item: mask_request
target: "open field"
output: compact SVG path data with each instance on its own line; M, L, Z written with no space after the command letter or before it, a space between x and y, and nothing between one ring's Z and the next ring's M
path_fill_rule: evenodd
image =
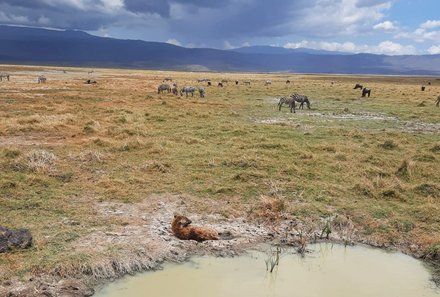
M411 77L378 77L234 73L196 73L95 69L94 74L87 74L90 69L43 67L3 66L0 71L11 73L11 80L0 82L0 226L11 228L30 228L35 240L32 249L0 255L0 279L55 272L61 275L80 270L94 261L122 253L128 247L115 240L103 245L86 243L97 231L112 234L141 220L145 221L157 211L157 205L163 205L171 215L182 200L188 214L210 215L227 220L242 219L275 224L282 217L307 222L339 216L349 218L356 228L357 238L379 245L393 246L419 256L429 249L434 258L440 259L440 110L433 104L440 93L440 80L435 78ZM176 97L171 94L157 94L156 87L169 75L180 85L202 86L196 79L208 78L213 81L213 87L206 87L206 98ZM276 99L294 92L307 95L312 102L312 110L299 110L292 115L286 106L278 112ZM109 215L116 204L120 208L143 204L131 217ZM372 88L372 97L363 99L353 87L358 82ZM47 83L37 85L37 77L43 73L47 78ZM217 87L217 81L229 79L223 88ZM86 79L98 80L96 85L83 84ZM249 79L252 85L246 87L242 82ZM272 80L272 85L264 86L266 79ZM424 92L419 89L422 84L427 86Z

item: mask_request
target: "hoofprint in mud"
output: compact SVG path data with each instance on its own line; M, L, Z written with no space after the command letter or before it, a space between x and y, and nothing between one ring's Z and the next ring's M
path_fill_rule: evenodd
M337 217L305 222L292 217L280 216L275 224L258 223L258 219L250 221L240 217L227 219L217 214L201 215L194 213L184 197L177 195L160 195L158 199L148 199L143 202L131 204L104 202L96 206L97 215L121 221L125 224L112 225L105 228L94 230L88 236L80 238L72 243L71 247L78 253L91 252L98 255L90 265L81 264L74 270L63 273L56 271L51 275L35 276L26 280L14 279L0 283L0 296L90 296L94 294L94 288L127 274L156 269L165 261L182 262L193 256L208 255L233 257L262 243L290 245L295 248L300 247L301 238L306 238L308 242L318 241L322 239L349 244L364 241L356 237L357 230L349 218ZM175 212L185 214L197 224L212 228L223 234L229 234L229 238L220 240L202 242L179 240L172 233L170 224ZM119 251L109 256L103 256L110 249ZM378 243L365 241L367 244L384 247ZM412 251L402 247L403 251L414 254L417 250ZM331 234L325 231L332 229Z

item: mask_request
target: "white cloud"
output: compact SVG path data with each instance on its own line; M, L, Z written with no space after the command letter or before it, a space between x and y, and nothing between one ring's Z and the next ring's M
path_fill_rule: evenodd
M231 49L237 48L237 47L232 45L229 41L225 40L227 41L224 41L224 49L228 50Z
M435 28L440 27L440 20L429 20L425 22L420 25L420 28L425 29L431 29Z
M37 21L38 24L41 25L45 26L50 25L51 21L50 23L50 19L44 16L40 16L38 20Z
M440 45L436 45L438 46L431 46L429 49L428 47L428 51L427 49L428 53L433 54L440 54Z
M165 42L167 43L178 46L182 46L182 44L177 40L173 38L169 39Z
M414 54L417 52L414 46L410 45L406 46L401 44L390 41L384 41L376 45L368 45L364 44L358 45L352 42L345 42L341 43L335 42L320 42L303 40L297 43L288 43L283 47L288 48L307 48L323 50L332 51L336 51L352 53L371 53L376 54L399 55Z
M380 23L379 23L373 26L373 29L376 30L380 30L391 31L399 29L392 23L394 22L389 21L385 21Z

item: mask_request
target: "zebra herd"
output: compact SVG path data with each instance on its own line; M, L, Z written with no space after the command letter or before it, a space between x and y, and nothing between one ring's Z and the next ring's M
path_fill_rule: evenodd
M202 86L197 89L196 88L191 86L187 86L183 87L178 91L176 82L171 85L167 84L162 84L158 86L157 90L158 94L164 93L165 91L169 93L172 93L177 96L180 92L180 96L183 96L184 92L187 98L190 93L192 98L193 97L195 92L198 91L200 97L203 98L205 97L205 90Z

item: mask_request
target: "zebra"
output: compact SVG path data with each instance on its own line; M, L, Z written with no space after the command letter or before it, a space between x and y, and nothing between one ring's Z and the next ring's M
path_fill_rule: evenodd
M45 76L41 75L38 77L38 83L44 83L48 80L47 79Z
M163 93L165 91L169 92L167 93L171 92L171 88L170 85L166 84L162 84L158 86L157 91L158 89L158 94Z
M199 93L199 94L201 98L205 97L205 89L202 87L201 87L198 89Z
M287 104L290 108L291 113L296 113L296 106L295 99L292 97L282 97L279 99L278 106L280 112L283 104Z
M186 86L182 88L181 88L180 92L180 96L183 96L183 93L186 93L186 97L188 97L188 93L191 93L192 98L194 95L194 93L196 89L194 87L190 86Z
M302 109L304 108L304 104L305 102L309 110L310 108L310 102L307 96L303 95L301 95L294 93L296 94L291 95L291 99L292 97L296 102L300 103L300 106L298 106Z
M363 87L362 85L357 83L353 89L361 89L362 91Z
M436 102L436 106L439 107L440 107L440 94L437 98Z
M365 88L362 89L362 97L365 97L367 94L369 98L371 94L371 90L365 87Z
M167 81L171 81L174 80L170 77L165 77L163 80L163 82Z
M178 94L178 92L177 85L173 85L171 89L171 91L173 94L177 96Z
M7 79L8 82L10 79L10 75L7 73L0 73L0 82L1 80L2 82L3 78Z
M266 80L265 85L265 86L270 85L272 84L271 80Z
M249 80L247 80L245 81L244 82L245 85L250 85L251 83L251 81Z

